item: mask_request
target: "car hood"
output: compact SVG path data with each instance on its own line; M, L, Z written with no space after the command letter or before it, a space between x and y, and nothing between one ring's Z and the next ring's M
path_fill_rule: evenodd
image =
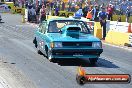
M48 33L47 35L50 40L53 41L57 41L70 42L76 41L81 42L86 41L90 42L88 41L99 41L101 40L95 37L91 34L86 34L80 33L80 34L79 38L75 38L68 36L63 36L62 34L58 33Z

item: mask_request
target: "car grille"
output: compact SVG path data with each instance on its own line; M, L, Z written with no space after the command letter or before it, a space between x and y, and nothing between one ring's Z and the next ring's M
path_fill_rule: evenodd
M97 50L90 51L92 50L71 50L67 51L63 50L65 51L60 52L62 51L54 51L52 52L54 56L55 55L100 55L100 52L95 51Z
M77 46L75 47L84 46L92 46L92 42L63 42L62 45L65 46Z

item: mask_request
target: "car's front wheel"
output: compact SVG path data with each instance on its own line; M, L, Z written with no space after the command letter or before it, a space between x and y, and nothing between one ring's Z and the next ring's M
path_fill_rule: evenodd
M95 65L98 59L99 58L90 58L89 60L91 65Z
M34 42L36 49L38 45L37 46L37 42L36 37L33 39L33 44Z
M46 52L47 56L47 58L50 62L54 62L55 60L56 59L52 58L52 51L51 53L48 49Z

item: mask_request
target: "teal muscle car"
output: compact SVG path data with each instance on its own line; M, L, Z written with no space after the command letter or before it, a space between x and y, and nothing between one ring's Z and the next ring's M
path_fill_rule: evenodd
M50 19L41 23L37 29L36 29L34 38L33 42L38 51L38 53L42 53L51 61L53 61L59 59L65 59L76 58L74 59L81 58L89 59L91 64L95 64L97 61L101 53L103 52L102 45L101 41L99 39L95 37L91 34L89 29L86 23L82 21L76 19L64 18L59 19L55 18L57 19Z

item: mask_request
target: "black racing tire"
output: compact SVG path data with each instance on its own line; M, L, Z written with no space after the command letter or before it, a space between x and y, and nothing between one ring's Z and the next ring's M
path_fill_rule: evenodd
M37 53L41 55L42 55L42 52L38 49L37 48Z
M89 60L91 65L96 65L96 63L98 59L99 58L90 58Z
M37 47L38 45L37 49L37 53L41 55L43 54L40 50L38 44Z
M86 78L83 76L76 75L76 80L79 85L84 85L86 82Z
M34 42L36 49L38 45L37 46L36 36L33 40L33 44Z

